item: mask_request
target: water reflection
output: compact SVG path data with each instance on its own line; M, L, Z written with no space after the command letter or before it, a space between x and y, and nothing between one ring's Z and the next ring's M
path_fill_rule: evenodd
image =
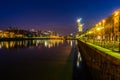
M80 63L82 60L82 58L80 52L78 51L77 63L77 67L79 68L80 67Z
M76 41L72 40L65 40L67 41L61 40L24 40L20 41L1 41L0 44L0 49L5 48L6 49L19 48L36 48L34 47L40 48L44 47L49 48L55 47L60 45L64 43L65 42L67 42L68 45L73 46L73 43L74 45Z
M31 47L29 48L34 47L38 47L39 48L43 46L47 48L51 48L57 46L61 44L63 44L63 40L25 40L21 41L4 41L0 42L0 48L4 48L8 49L13 48L20 48Z
M77 41L75 40L36 40L24 40L20 41L4 41L0 42L0 46L1 50L0 51L1 55L0 56L0 63L1 65L0 70L2 70L0 73L4 75L2 76L10 75L8 76L16 77L15 80L17 80L19 75L23 77L24 78L20 80L26 79L27 80L30 76L31 79L28 80L32 80L38 80L36 79L45 80L84 80L89 80L91 79L88 74L88 72L83 60L82 59L81 53L79 51L76 45L77 45ZM2 73L5 72L4 74ZM51 73L52 71L52 75ZM15 50L16 49L18 50Z
M23 40L21 41L4 41L0 42L0 48L1 46L0 53L0 77L5 77L6 79L9 75L11 79L18 80L18 79L23 80L60 80L70 80L72 79L73 65L73 60L74 52L73 48L76 46L73 44L77 42L73 40L74 41L66 40L67 41L61 40Z
M73 80L92 80L91 74L89 72L85 63L84 58L83 60L82 55L78 47L76 45L75 49L74 53L75 51L74 55L74 59L73 72ZM77 44L77 43L76 42L76 44Z

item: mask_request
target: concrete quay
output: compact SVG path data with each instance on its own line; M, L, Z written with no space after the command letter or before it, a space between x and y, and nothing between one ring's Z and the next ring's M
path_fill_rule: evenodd
M105 52L101 50L97 49L94 47L90 45L85 42L79 41L78 39L78 46L82 56L85 61L88 68L93 78L93 80L120 80L120 58L117 58L113 56L108 54ZM118 54L119 56L119 53Z

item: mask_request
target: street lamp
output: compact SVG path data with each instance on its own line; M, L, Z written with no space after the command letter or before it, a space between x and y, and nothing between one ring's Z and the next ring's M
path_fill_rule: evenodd
M100 31L102 29L98 27L97 30Z
M99 22L99 26L101 26L101 22Z
M77 23L79 23L81 21L81 17L80 19L77 19Z
M96 38L97 38L97 42L99 46L101 39L101 29L98 25L96 29L97 30L97 34L98 34Z
M105 48L105 19L103 19L102 22L103 34L102 39L103 37L104 45Z

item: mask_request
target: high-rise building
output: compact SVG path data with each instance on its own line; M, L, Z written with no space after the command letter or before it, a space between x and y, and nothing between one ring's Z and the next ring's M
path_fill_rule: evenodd
M78 32L82 33L81 32L83 31L82 27L83 29L83 24L81 22L82 19L81 18L77 20L77 22Z

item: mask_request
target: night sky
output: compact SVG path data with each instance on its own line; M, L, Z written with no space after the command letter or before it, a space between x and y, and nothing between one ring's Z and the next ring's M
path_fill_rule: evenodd
M46 30L53 30L61 34L68 34L72 32L76 32L77 31L76 20L81 17L82 19L82 23L84 23L84 30L90 27L102 19L107 17L112 14L112 12L119 8L120 8L120 0L0 0L0 29L5 29L9 26L18 27L22 29L31 29L33 28L39 30L37 29Z

